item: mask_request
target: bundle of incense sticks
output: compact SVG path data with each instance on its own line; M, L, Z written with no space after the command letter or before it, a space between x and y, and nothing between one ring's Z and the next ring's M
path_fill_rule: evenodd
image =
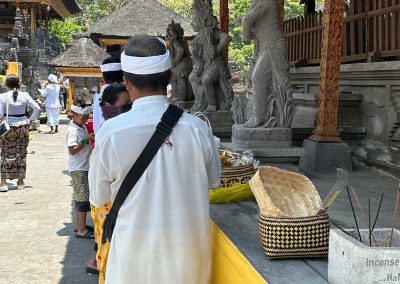
M328 194L324 199L322 202L322 207L320 208L316 214L318 216L325 214L328 209L336 200L339 196L342 190L340 187L336 187L336 185Z

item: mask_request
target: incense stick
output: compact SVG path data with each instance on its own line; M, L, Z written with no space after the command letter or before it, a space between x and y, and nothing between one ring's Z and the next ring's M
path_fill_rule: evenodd
M332 225L333 225L339 229L344 233L348 235L358 241L358 239L356 238L348 232L346 231L338 225L331 220Z
M370 199L368 199L368 221L369 237L369 244L370 248L372 246L371 237L371 212L370 203Z
M352 211L356 226L357 230L360 240L361 244L362 243L362 239L358 224L356 215L354 209L354 208L350 194L349 188L347 185L347 191L351 207Z
M366 224L368 224L368 217L367 217L365 212L359 200L358 195L356 191L353 186L350 185L350 188L355 198L358 209L359 209ZM374 243L378 243L373 234L372 235L372 239Z
M382 193L380 201L378 208L377 215L376 215L374 223L372 227L372 231L371 233L373 232L377 222L378 217L380 212L383 199L384 195L384 193Z
M396 220L398 207L400 194L400 183L398 189L397 194L395 208L393 215L392 224L391 232L390 236L389 247L391 247L393 238L393 234Z

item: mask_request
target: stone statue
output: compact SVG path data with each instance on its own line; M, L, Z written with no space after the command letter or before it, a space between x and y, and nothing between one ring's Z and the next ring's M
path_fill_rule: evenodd
M189 81L189 75L193 68L193 66L189 49L187 42L184 38L184 31L180 24L176 23L172 20L167 29L166 37L170 43L169 47L171 58L173 76L171 84L172 86L172 96L171 101L176 102L183 101L181 102L189 101L193 101L193 95L192 88Z
M286 41L280 27L280 22L277 5L278 1L268 0L251 0L251 7L243 19L242 26L242 37L244 42L247 43L253 40L255 45L254 62L254 66L251 71L251 83L253 87L253 94L252 98L253 108L253 113L251 118L243 125L248 128L267 127L273 127L290 128L293 115L292 98L292 87L289 78L289 70L290 66L287 60L287 50Z
M231 40L229 35L221 31L218 27L218 21L213 12L211 0L194 0L192 8L193 19L192 24L193 30L198 33L192 41L194 62L193 70L189 77L195 96L195 103L190 112L204 111L213 112L218 110L222 111L226 111L230 110L233 99L233 92L229 81L230 75L228 68L223 56L223 51L228 45Z

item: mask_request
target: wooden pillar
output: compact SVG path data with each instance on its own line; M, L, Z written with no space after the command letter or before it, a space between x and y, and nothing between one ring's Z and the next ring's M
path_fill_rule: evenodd
M229 33L229 11L228 0L220 0L220 23L221 31L226 32L224 33ZM227 63L228 59L228 49L227 47L224 51L224 57Z
M335 142L341 141L340 134L337 129L338 106L340 90L339 83L341 56L344 5L343 0L326 0L324 4L323 31L320 69L320 85L319 106L317 120L317 127L310 138L315 141L320 141Z
M35 48L36 44L36 32L37 14L37 7L36 5L32 5L30 8L30 17L31 21L30 25L31 29L31 47L34 48Z
M282 28L283 26L283 25L285 18L285 13L284 8L285 4L285 0L277 0L278 2L278 11L280 19L281 25Z
M68 102L68 109L72 109L71 108L73 102L73 98L75 90L75 83L74 79L76 78L72 77L68 77L69 81L69 85Z

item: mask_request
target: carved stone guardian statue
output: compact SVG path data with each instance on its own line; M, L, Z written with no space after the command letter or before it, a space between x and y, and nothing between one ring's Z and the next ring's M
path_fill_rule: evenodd
M169 47L171 56L172 68L173 76L171 84L172 86L172 95L171 102L182 102L193 101L193 93L191 85L189 81L189 75L193 68L192 60L190 55L189 48L187 42L184 38L184 31L180 24L176 23L172 20L167 29L166 36L170 43Z
M220 111L229 111L231 107L233 99L233 92L229 81L230 75L228 68L223 56L223 51L228 45L231 40L230 36L219 29L217 19L213 13L211 0L194 0L192 8L193 17L192 22L193 30L198 33L192 41L194 62L193 70L189 77L195 96L195 103L191 110L192 112L203 111L211 112Z
M251 7L243 19L242 26L243 33L242 36L244 42L254 41L255 48L254 59L254 66L252 70L251 78L253 89L253 95L252 99L253 107L253 112L252 117L243 125L248 128L265 127L273 127L290 128L293 115L292 100L292 87L289 78L289 65L287 59L287 50L286 41L281 30L277 6L277 1L265 0L251 0Z
M233 151L253 150L254 155L266 161L295 161L304 153L301 148L292 147L292 135L291 124L293 115L292 96L292 89L289 77L289 65L287 59L287 50L285 38L281 30L278 9L276 0L251 0L251 6L242 21L242 37L244 42L254 41L255 50L252 63L250 85L252 89L251 100L248 105L245 99L234 101L234 119L237 124L233 126L232 133Z

